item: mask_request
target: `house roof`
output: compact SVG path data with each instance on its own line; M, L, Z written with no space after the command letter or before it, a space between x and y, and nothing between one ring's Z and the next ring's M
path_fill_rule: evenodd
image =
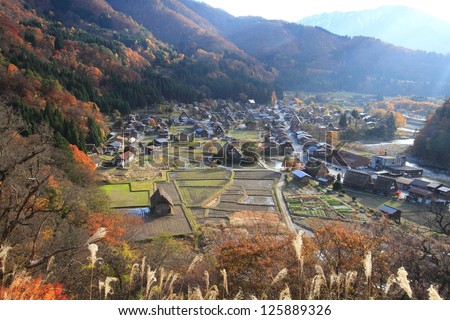
M347 185L355 187L360 187L364 188L371 182L371 178L369 174L366 173L353 170L347 170L344 176L344 185Z
M412 188L408 190L409 194L415 194L423 196L429 196L433 194L432 192L421 188L415 187Z
M152 196L151 195L150 201L153 207L153 204L162 200L164 200L168 202L172 207L174 206L172 198L170 196L162 186L158 186L157 190L156 190Z
M411 179L406 178L402 177L396 179L397 181L397 183L405 185L410 185L413 180Z
M378 207L378 210L383 211L381 212L389 214L391 215L397 213L401 213L401 211L399 209L391 207L392 206L384 205L380 205L382 206Z
M119 156L120 159L123 160L129 159L131 157L135 155L132 152L128 151L127 152L121 153Z
M383 176L378 176L376 180L374 182L374 189L378 191L388 191L392 190L393 183L397 188L397 184L395 179Z
M424 180L418 179L414 179L411 183L412 186L424 189L426 189L429 183L429 182Z
M301 179L306 178L304 177L308 177L310 178L312 177L308 174L300 170L296 170L292 172L295 176Z
M340 156L350 167L354 167L367 166L370 164L370 160L368 157L362 156L358 154L344 150L336 150L336 149L332 151L334 152L332 153L337 152Z
M437 189L442 186L442 184L438 182L430 182L427 186L427 188L432 189Z
M166 138L156 138L153 140L161 144L166 143L167 143L170 141Z
M450 192L450 188L445 186L441 186L443 187L438 188L438 192L439 191L443 193L447 193Z
M124 144L118 141L115 141L111 143L106 144L109 146L115 147L119 147L123 145Z

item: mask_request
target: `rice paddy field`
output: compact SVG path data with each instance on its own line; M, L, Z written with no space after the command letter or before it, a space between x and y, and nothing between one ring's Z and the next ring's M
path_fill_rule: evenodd
M229 216L238 211L276 212L279 208L273 190L280 176L279 173L266 170L250 170L200 169L196 170L172 170L155 180L141 181L134 181L129 183L106 185L102 187L111 199L111 207L116 208L150 207L149 198L159 186L163 187L177 208L176 217L160 219L152 217L151 221L143 217L144 225L139 232L139 239L150 238L159 233L166 232L178 234L182 231L195 229L197 225L207 223L227 223Z

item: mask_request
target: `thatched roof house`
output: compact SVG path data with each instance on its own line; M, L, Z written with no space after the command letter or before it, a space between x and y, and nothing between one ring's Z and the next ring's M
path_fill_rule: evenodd
M367 189L373 186L373 181L370 175L367 173L362 172L353 170L347 170L344 177L343 185L347 187L356 188L357 188L362 190Z
M382 194L386 196L391 196L395 195L398 190L398 186L396 180L392 178L383 176L378 176L376 180L374 182L374 191L379 194Z
M158 187L154 193L150 198L151 208L151 214L162 215L172 214L172 210L174 206L173 201L169 194L164 190L162 186L158 186Z

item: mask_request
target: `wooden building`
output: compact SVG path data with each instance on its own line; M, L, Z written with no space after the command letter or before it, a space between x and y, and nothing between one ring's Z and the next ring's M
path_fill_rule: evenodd
M395 179L383 176L378 176L374 181L374 185L373 189L375 193L383 195L388 197L393 196L395 195L399 188Z
M163 188L164 187L159 186L152 196L150 198L151 209L150 213L156 215L168 215L172 214L172 211L174 206L173 201L170 196Z
M373 181L371 176L367 173L354 170L347 170L345 174L343 184L345 187L349 187L358 189L362 191L368 189L372 189L373 185Z
M401 211L398 209L387 205L383 205L379 207L378 208L385 218L395 221L396 223L400 223L401 221Z
M408 198L406 199L413 200L420 204L430 204L433 196L433 194L431 191L417 187L413 187L409 189L408 194Z

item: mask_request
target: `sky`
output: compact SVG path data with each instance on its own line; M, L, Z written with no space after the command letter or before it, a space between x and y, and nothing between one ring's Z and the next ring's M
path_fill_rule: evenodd
M312 15L327 12L344 11L356 11L370 9L374 9L384 5L404 5L419 10L437 17L443 20L450 21L450 15L448 9L448 2L441 0L372 0L368 1L360 0L198 0L206 3L213 7L222 9L235 16L259 16L268 19L278 19L293 22L297 22L302 18Z

